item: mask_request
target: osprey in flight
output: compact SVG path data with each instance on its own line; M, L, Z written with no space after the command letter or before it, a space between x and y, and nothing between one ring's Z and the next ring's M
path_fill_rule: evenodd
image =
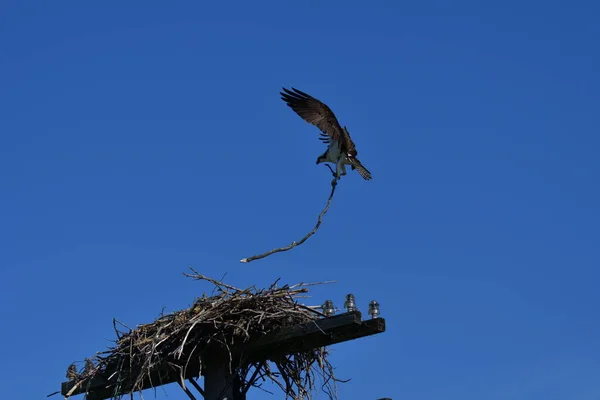
M355 146L346 127L341 127L336 117L332 111L327 105L315 98L293 87L291 91L283 87L284 92L280 92L282 100L302 118L307 122L314 125L320 129L321 133L319 139L329 146L323 155L318 157L316 163L330 162L336 165L335 177L337 179L346 174L346 170L345 165L350 165L353 171L355 168L361 176L366 180L372 179L372 175L361 163L356 157L357 153Z

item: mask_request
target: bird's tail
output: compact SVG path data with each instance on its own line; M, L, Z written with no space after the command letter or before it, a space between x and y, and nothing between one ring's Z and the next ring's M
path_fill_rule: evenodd
M364 178L362 179L368 180L372 179L372 175L371 174L361 163L358 159L353 157L352 160L352 169L356 169L359 174Z

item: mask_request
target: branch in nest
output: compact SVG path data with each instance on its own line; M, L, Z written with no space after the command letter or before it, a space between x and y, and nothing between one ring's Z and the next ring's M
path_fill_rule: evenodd
M275 253L291 250L293 248L302 244L310 237L316 233L320 226L322 222L323 217L327 212L329 208L334 195L337 184L337 180L335 176L331 183L331 191L329 196L325 208L321 212L318 217L317 223L311 231L304 236L301 240L297 242L295 241L287 246L273 249L264 253L246 258L239 260L245 263L264 258L271 255ZM333 171L329 165L325 164L333 172Z
M242 292L244 291L242 290L227 284L221 281L210 278L199 273L191 267L189 267L192 272L193 270L194 274L191 274L183 273L184 276L192 278L198 280L204 280L214 284L216 287L220 289L225 288L231 290L232 290L237 293Z

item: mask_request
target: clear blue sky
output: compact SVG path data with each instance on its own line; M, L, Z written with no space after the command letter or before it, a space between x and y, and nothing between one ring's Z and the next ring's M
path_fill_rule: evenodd
M0 7L0 304L0 369L6 398L38 399L59 388L69 363L105 349L114 337L110 320L115 316L130 325L152 321L160 312L184 308L209 287L182 277L188 266L239 286L266 286L279 277L286 283L337 279L339 283L313 290L312 305L331 297L340 307L345 293L354 292L363 311L372 298L379 300L389 328L385 334L333 347L338 377L354 379L340 388L341 399L544 399L600 399L599 241L600 51L600 5L591 1L437 1L382 1L146 2L4 1ZM301 238L311 228L329 193L330 173L314 161L324 151L316 129L302 121L278 98L281 86L294 86L328 103L353 135L361 159L375 177L367 183L354 171L342 179L331 209L318 233L299 248L245 265L237 260ZM171 399L186 399L178 387L166 387ZM281 398L254 390L251 399Z

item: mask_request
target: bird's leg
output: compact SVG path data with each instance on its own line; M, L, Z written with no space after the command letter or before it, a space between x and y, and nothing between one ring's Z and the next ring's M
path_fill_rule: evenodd
M332 168L329 164L325 163L324 165L328 168L329 168L333 176L335 177L335 173Z
M340 176L345 176L347 174L346 170L345 165L342 161L339 165L340 169L341 169L341 173Z
M335 174L336 180L339 180L341 175L343 164L343 162L341 158L336 162L336 172Z
M336 186L338 178L336 176L335 172L334 172L332 167L329 164L325 163L324 165L329 168L334 178L331 183L332 186Z

